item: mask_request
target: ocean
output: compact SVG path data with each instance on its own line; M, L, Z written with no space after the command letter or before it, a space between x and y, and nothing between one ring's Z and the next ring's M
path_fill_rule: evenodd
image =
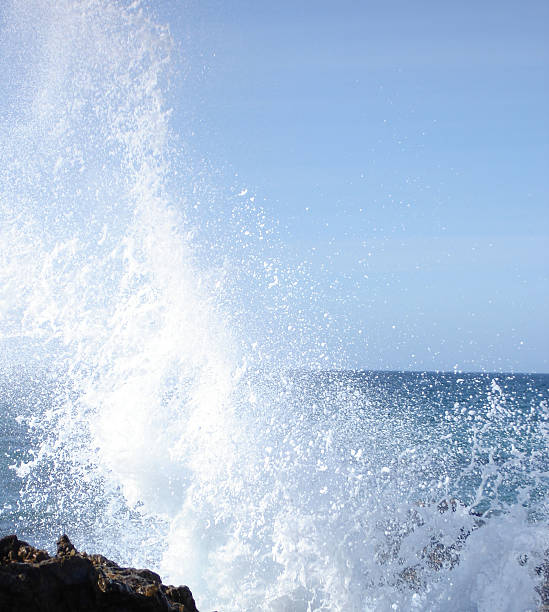
M291 263L271 221L241 185L224 199L189 159L193 153L172 124L173 81L181 70L169 27L154 19L154 3L101 0L10 0L1 6L1 67L9 87L0 104L0 535L12 533L51 552L60 533L67 533L78 549L101 553L122 564L155 569L166 582L189 585L201 610L292 612L408 611L517 612L540 609L549 548L549 374L357 371L347 369L344 312L330 312L310 265Z
M149 565L169 581L189 583L202 609L254 610L538 610L541 569L547 554L549 375L331 371L248 376L239 383L237 407L221 429L204 423L206 439L183 439L157 424L135 438L130 405L118 429L116 412L107 416L118 432L110 441L116 448L85 448L59 436L47 437L36 416L56 409L60 391L56 382L20 372L2 380L0 528L3 534L17 532L22 538L51 550L60 532L67 532L80 549L103 552L124 564ZM181 405L179 419L170 417L173 428L187 438L191 417ZM137 412L135 418L158 422L162 415ZM118 456L114 465L99 465L112 452Z

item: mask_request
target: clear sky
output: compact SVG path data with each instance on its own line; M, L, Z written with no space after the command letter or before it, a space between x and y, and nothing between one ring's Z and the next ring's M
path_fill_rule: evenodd
M371 368L549 371L549 36L549 3L544 0L464 2L352 1L164 1L156 6L160 20L168 22L177 42L185 75L172 93L175 109L174 121L193 154L247 188L279 227L280 238L296 261L306 261L326 291L326 307L334 318L344 317L349 366Z

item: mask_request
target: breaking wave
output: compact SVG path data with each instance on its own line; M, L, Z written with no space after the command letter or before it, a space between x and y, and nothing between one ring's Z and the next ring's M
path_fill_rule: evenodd
M417 395L402 393L402 380L337 371L339 357L327 358L325 336L330 323L324 316L314 281L303 267L286 268L278 255L274 226L243 190L209 197L178 139L165 97L179 70L169 27L157 24L147 4L101 0L11 0L2 10L2 68L10 90L1 101L0 204L1 225L0 320L5 375L15 382L25 364L27 396L18 398L18 417L28 433L29 450L16 467L22 483L17 522L43 546L66 530L79 549L97 550L123 563L153 567L168 581L189 583L201 609L293 611L322 610L529 610L537 606L549 536L547 530L547 390L525 389L516 398L495 380L467 379L470 395L459 395L456 377L444 381L456 394L438 413L417 381L409 382Z

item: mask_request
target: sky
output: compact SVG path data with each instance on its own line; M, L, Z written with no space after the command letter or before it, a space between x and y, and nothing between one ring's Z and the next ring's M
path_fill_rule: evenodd
M208 191L211 206L196 216L206 233L208 216L219 217L214 231L223 232L235 206L242 208L242 223L258 221L274 230L267 248L248 242L227 226L219 261L226 255L243 264L241 299L254 284L254 268L264 255L279 257L281 267L303 277L287 301L282 285L273 299L301 314L291 324L313 343L326 343L327 363L359 369L549 372L549 74L549 4L545 0L472 2L311 0L267 2L260 0L143 0L156 22L168 24L174 41L171 86L166 96L177 141L191 170L179 187L192 206ZM257 286L248 312L268 327L270 293L258 297ZM254 248L256 260L246 262Z
M348 368L519 371L549 372L549 239L549 45L546 35L549 22L549 4L544 1L452 2L288 1L181 2L166 0L156 6L159 19L170 24L184 75L171 94L175 103L174 122L193 152L249 190L278 224L280 236L296 260L306 261L326 288L327 308L347 321Z

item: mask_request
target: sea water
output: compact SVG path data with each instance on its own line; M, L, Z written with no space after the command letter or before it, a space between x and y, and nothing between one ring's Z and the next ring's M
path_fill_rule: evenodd
M156 423L143 438L130 421L142 417L132 404L122 416L110 408L113 448L83 448L82 432L73 430L77 444L60 443L58 433L46 449L33 419L55 409L58 381L19 371L3 381L1 434L3 491L0 524L3 533L13 532L50 550L58 534L67 530L80 548L103 551L123 563L152 566L169 581L190 583L203 609L328 610L536 610L538 573L547 551L547 447L549 376L366 372L281 373L245 378L235 390L243 400L221 431L204 422L206 440L184 427L192 418L185 405L161 427L162 414L146 412ZM111 466L98 468L107 453L119 456ZM162 452L155 452L156 438L162 440ZM23 472L24 485L12 466Z
M189 584L201 609L289 611L418 610L536 610L549 542L547 526L549 381L548 375L347 372L325 346L332 322L323 311L314 280L304 268L283 266L266 215L250 201L208 199L172 124L166 97L178 72L169 27L156 22L148 4L99 0L12 0L2 6L1 62L7 88L2 100L0 168L0 527L3 535L14 531L33 544L51 549L59 534L66 531L79 549L102 553L123 564L151 567L168 582Z

